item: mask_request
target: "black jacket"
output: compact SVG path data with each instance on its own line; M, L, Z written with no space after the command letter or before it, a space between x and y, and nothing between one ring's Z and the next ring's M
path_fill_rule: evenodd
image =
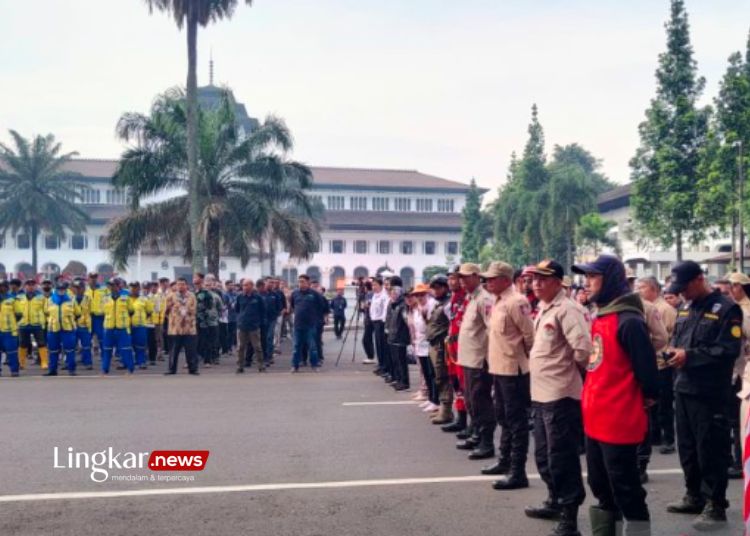
M389 302L386 319L387 333L387 343L396 346L408 346L411 342L411 337L408 322L408 313L403 295L396 301Z
M735 360L740 356L742 331L742 312L739 306L715 290L703 299L694 301L688 306L684 306L680 309L674 330L672 344L675 348L686 349L687 359L684 366L676 371L675 391L680 393L718 398L731 398L732 373Z
M266 309L265 300L257 291L253 291L250 295L243 294L238 295L235 305L235 310L237 313L237 326L239 330L246 331L252 331L259 328L266 323Z

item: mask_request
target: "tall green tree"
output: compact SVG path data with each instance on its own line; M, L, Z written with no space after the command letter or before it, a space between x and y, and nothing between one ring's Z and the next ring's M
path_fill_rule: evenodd
M588 247L592 249L594 255L598 255L601 247L605 245L612 247L617 247L616 241L608 235L609 230L616 225L616 222L603 219L598 212L592 212L582 216L576 228L575 238L578 245L584 248Z
M120 268L144 244L160 247L164 245L184 246L187 259L193 253L190 246L195 228L207 245L209 273L219 274L220 255L227 254L238 257L244 267L248 262L253 248L260 250L269 239L279 239L293 257L306 258L314 251L319 240L319 209L308 194L313 182L309 168L286 157L293 147L291 134L282 120L270 117L246 138L240 135L229 93L225 92L217 109L200 109L198 115L199 151L199 218L197 227L183 225L193 205L186 193L155 202L159 194L188 191L189 171L185 148L187 141L187 115L185 99L181 90L171 90L156 99L149 116L133 113L123 115L118 124L118 134L123 141L136 143L123 153L113 180L113 184L130 192L131 211L112 225L108 237L114 261Z
M188 194L189 203L187 220L192 230L191 236L192 264L194 271L202 271L204 264L204 245L201 232L197 232L200 219L200 195L198 170L199 166L198 135L197 119L198 113L197 84L197 48L198 26L205 27L210 23L231 18L240 0L145 0L151 13L155 10L171 13L179 29L186 28L188 65L187 82L187 158L189 167ZM251 5L253 0L245 0L245 4Z
M32 266L34 274L38 274L38 236L43 231L62 240L66 230L76 233L85 231L88 218L85 212L73 202L80 197L79 189L85 187L76 180L81 175L63 169L77 152L61 153L62 147L52 134L37 136L30 141L13 130L9 130L15 148L0 143L0 235L10 230L12 234L22 230L29 238L32 252Z
M475 263L479 261L479 254L483 243L482 238L481 225L482 221L481 206L481 193L474 178L472 178L469 190L466 195L466 203L463 210L462 239L462 261Z
M646 113L646 120L639 125L640 145L631 162L635 216L646 234L664 244L676 246L678 261L683 257L683 245L686 240L696 241L701 238L706 225L699 217L696 208L698 199L697 176L701 150L707 136L710 108L698 108L697 102L704 88L705 80L698 76L689 34L688 16L683 0L671 0L671 17L666 25L667 39L667 50L659 56L659 66L656 72L657 93Z

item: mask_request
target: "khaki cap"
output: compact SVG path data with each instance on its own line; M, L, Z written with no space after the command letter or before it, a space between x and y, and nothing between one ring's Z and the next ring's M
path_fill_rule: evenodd
M489 279L489 278L504 277L509 279L513 278L514 271L513 267L509 264L501 261L495 261L491 262L486 271L479 274L481 277Z
M476 264L472 263L463 263L458 270L458 274L462 276L476 275L480 274L481 270L480 266Z
M427 294L431 292L431 287L427 284L422 283L418 284L413 288L409 294L411 295L422 294Z
M566 288L570 288L572 285L572 280L569 275L568 277L567 275L563 277L562 282L562 286Z
M750 277L744 273L736 272L728 275L728 280L730 283L743 285L750 285Z

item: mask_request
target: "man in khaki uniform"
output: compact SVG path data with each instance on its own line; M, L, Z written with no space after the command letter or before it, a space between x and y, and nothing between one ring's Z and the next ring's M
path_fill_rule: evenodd
M490 317L488 369L493 381L494 399L497 422L502 428L499 460L494 468L510 475L493 483L493 488L497 490L528 488L528 481L525 470L529 443L528 412L530 404L529 354L534 342L534 330L530 306L527 299L515 290L512 280L513 266L503 262L492 262L486 272L480 274L485 280L486 289L497 298Z
M458 337L458 364L464 368L465 391L470 398L469 411L474 431L479 440L470 438L457 444L457 448L465 450L473 449L468 459L485 459L495 456L494 441L495 419L491 393L492 387L492 379L488 371L487 357L488 353L488 332L490 316L495 299L481 285L479 265L466 263L459 268L459 275L467 294L466 306Z
M535 320L535 337L529 360L531 379L531 396L534 418L535 459L541 477L548 489L548 497L540 507L526 507L525 514L532 518L561 520L553 534L561 536L577 536L577 510L585 498L578 450L582 433L581 411L582 371L588 362L593 349L589 326L582 312L565 293L562 284L564 269L555 261L546 259L533 268L533 291L540 300L539 312Z
M673 387L674 378L672 368L668 366L665 360L658 357L666 350L671 339L677 317L677 310L666 302L660 294L661 287L657 279L653 277L645 277L638 280L637 290L642 299L646 313L647 325L651 334L657 356L657 364L659 371L659 399L657 404L651 411L651 434L652 440L661 442L660 454L668 454L675 452L674 400ZM654 331L651 326L655 317L657 317L667 335L667 344L659 345L659 337L654 337Z

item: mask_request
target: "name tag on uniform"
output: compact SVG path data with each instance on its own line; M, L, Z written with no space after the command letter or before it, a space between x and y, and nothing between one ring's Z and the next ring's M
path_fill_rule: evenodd
M678 314L678 316L683 317L685 317L689 316L689 312L687 311L679 311Z
M704 316L704 318L716 321L717 320L719 319L719 316L715 314L709 313L705 313Z

